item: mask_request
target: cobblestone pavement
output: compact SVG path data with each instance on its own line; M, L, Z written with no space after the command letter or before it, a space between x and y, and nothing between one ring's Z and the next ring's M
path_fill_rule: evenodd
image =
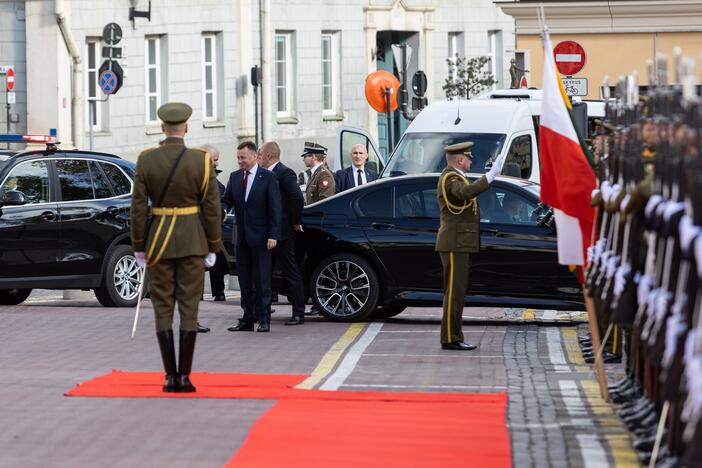
M594 374L578 354L576 328L583 316L521 309L465 309L465 339L480 346L474 353L443 352L438 345L440 308L411 308L392 320L362 324L333 323L311 316L303 327L283 327L291 311L287 304L275 304L271 334L233 333L225 331L240 315L236 293L230 291L227 303L202 302L200 321L214 330L198 337L194 367L196 371L311 374L306 386L331 390L466 392L509 392L508 420L515 467L563 467L636 466L627 434L609 406L601 401ZM80 293L76 299L62 301L62 292L38 291L23 305L0 307L0 337L4 383L0 388L1 405L0 467L150 466L221 467L241 445L251 426L274 402L259 400L68 398L62 394L78 383L114 369L133 371L161 371L160 357L154 335L152 309L146 300L136 337L129 339L134 310L102 308L90 293Z

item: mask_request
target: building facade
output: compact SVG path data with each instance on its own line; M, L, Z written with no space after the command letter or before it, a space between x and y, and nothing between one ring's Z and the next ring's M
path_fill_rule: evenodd
M620 75L627 75L637 70L639 85L650 85L647 62L660 54L668 55L669 61L668 77L673 78L672 65L673 48L680 47L684 54L699 62L702 51L702 2L695 0L650 0L570 1L494 0L495 4L515 19L516 45L516 55L523 58L524 68L531 70L526 73L529 86L541 87L542 77L543 51L540 34L541 30L537 15L538 5L543 4L547 23L553 44L566 40L576 41L583 46L586 54L585 67L575 76L588 79L588 99L600 99L600 89L606 77L610 86L614 84Z
M297 170L303 169L299 155L305 140L315 140L335 151L336 132L340 125L360 127L382 141L387 129L385 117L370 108L363 92L367 75L382 68L397 73L391 45L408 44L412 49L408 67L409 79L417 69L427 73L429 102L444 98L442 86L448 74L447 58L456 54L466 56L487 55L499 87L509 87L509 61L514 55L514 22L489 0L286 0L201 0L197 6L187 0L151 1L151 18L128 19L130 7L147 11L148 0L1 0L0 5L0 65L15 65L17 100L11 111L19 115L19 123L12 124L11 132L45 133L54 128L63 144L113 153L134 160L141 149L157 145L162 136L155 111L162 102L185 101L194 108L187 139L189 145L213 144L222 150L222 169L227 172L235 168L235 147L238 142L256 137L280 142L284 161ZM97 85L105 44L101 37L103 26L113 21L122 27L122 59L117 60L125 71L124 86L107 99ZM250 70L255 65L262 65L262 83L255 101ZM396 136L406 127L407 122L397 111L395 116ZM6 117L0 112L0 131L4 133Z

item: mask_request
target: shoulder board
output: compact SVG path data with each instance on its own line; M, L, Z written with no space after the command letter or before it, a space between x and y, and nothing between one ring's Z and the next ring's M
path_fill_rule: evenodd
M196 150L203 153L209 154L208 150L203 148L197 147L195 148L190 148L188 149Z

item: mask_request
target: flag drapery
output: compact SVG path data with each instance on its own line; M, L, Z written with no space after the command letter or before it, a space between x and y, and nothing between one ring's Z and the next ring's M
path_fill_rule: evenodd
M557 227L558 249L559 263L566 265L585 265L587 257L586 252L589 245L594 218L594 210L590 205L591 194L596 185L595 173L587 158L572 121L570 110L571 106L563 88L561 79L556 67L550 38L544 34L544 67L542 112L540 121L539 138L541 173L541 200L553 208Z

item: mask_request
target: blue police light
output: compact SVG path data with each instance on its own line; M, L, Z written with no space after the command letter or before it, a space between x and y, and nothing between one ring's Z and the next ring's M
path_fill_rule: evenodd
M23 142L27 143L50 144L54 144L58 142L56 136L44 135L33 135L11 134L0 134L0 142Z

